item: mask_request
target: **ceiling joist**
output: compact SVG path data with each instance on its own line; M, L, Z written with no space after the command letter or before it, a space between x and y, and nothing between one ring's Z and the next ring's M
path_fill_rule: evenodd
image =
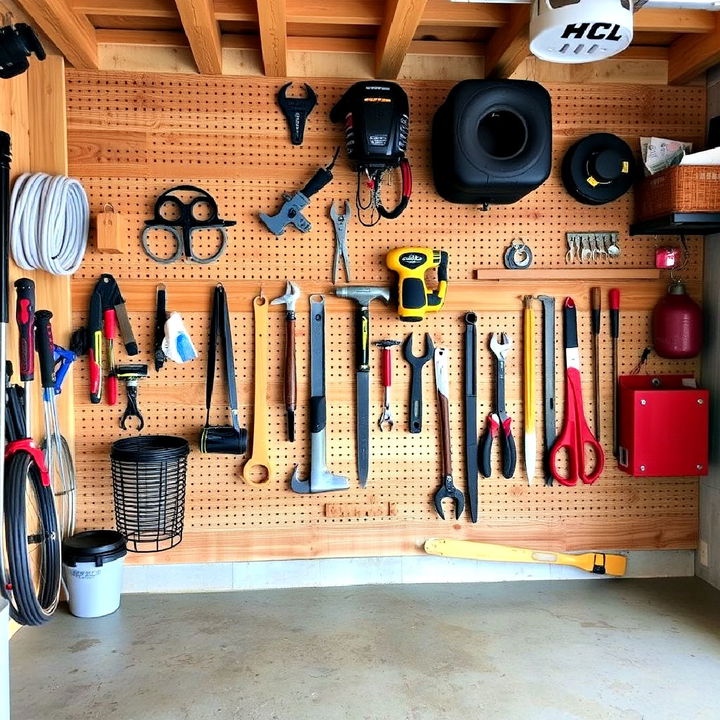
M195 61L200 73L211 75L218 75L222 73L222 53L219 23L214 15L213 0L175 0L178 13Z
M87 18L76 13L70 6L67 0L19 0L19 4L42 32L44 32L73 66L78 69L98 69L98 45L96 37L96 31Z
M272 77L285 77L287 73L287 28L285 0L257 0L257 9L262 57L265 74Z
M702 36L685 35L671 44L669 54L668 81L671 84L684 84L694 79L720 61L720 13L715 13L716 22L713 31Z
M530 7L522 5L511 7L508 23L503 27L495 31L487 46L485 61L485 72L488 77L508 78L512 74L529 54L528 28L530 17Z
M406 54L412 41L425 8L427 0L388 0L386 15L378 35L376 54L376 77L395 79L399 73Z

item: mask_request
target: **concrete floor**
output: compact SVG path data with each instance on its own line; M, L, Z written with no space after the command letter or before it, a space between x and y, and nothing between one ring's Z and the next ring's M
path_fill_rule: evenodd
M669 580L571 581L454 585L393 586L259 591L213 594L124 596L120 610L112 616L91 620L75 619L64 611L46 628L22 630L11 642L11 694L14 720L210 720L399 719L427 720L484 718L558 720L573 718L720 718L720 593L696 578Z

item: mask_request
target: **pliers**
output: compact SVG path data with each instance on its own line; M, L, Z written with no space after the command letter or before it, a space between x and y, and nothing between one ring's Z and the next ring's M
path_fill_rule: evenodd
M337 284L341 257L344 265L346 282L351 282L350 260L347 245L347 226L352 214L351 209L351 203L346 199L345 214L338 214L334 200L330 208L329 214L334 226L335 240L335 252L332 269L332 280L333 284Z
M505 332L499 337L497 333L492 335L490 341L490 349L495 356L496 382L496 397L495 410L488 415L487 422L487 428L480 445L479 456L480 473L488 479L492 474L491 465L491 455L494 438L499 437L501 442L502 474L507 479L513 478L517 458L515 442L512 433L511 427L512 419L507 415L505 400L505 367L506 357L513 345L512 340Z

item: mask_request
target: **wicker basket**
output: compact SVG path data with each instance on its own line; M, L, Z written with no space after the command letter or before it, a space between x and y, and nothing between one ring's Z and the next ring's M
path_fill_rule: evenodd
M696 212L720 212L720 166L675 166L642 180L636 188L635 204L637 221L651 220L675 212L687 213Z

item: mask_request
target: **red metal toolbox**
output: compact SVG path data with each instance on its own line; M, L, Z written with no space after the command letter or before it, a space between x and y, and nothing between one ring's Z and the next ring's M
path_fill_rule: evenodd
M619 377L619 468L633 476L666 477L699 476L708 474L709 391L695 388L692 375L633 375Z

